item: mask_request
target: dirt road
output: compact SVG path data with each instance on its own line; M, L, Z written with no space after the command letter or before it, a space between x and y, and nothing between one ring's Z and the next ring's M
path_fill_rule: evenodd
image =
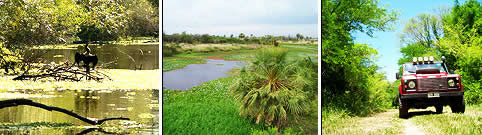
M435 108L431 107L424 109L409 109L409 119L402 119L398 118L398 109L391 109L381 113L378 113L368 117L350 117L322 122L322 133L325 134L399 134L408 135L443 134L482 134L482 106L468 106L465 113L461 114L452 113L449 107L444 107L444 110L442 114L435 114Z

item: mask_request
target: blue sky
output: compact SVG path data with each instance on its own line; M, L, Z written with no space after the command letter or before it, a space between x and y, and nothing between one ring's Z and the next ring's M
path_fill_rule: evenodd
M387 79L392 83L395 79L395 74L398 70L398 59L402 56L400 52L400 40L397 35L402 33L404 26L410 18L414 17L422 13L437 13L436 10L441 7L452 7L454 4L454 0L381 0L379 4L388 9L397 9L400 13L398 22L394 25L395 29L389 32L374 32L374 37L372 38L363 33L354 33L353 35L355 38L355 42L360 43L365 43L374 48L378 50L378 54L376 64L382 68L378 72L385 72ZM459 3L461 4L465 3L464 0L460 0Z
M282 35L289 36L287 35L295 36L298 32L306 36L317 37L318 21L318 0L163 0L163 31L168 34L185 32L189 33L200 34L224 35L228 36L232 34L237 35L243 33L248 35L252 34L256 36L273 35L277 36Z

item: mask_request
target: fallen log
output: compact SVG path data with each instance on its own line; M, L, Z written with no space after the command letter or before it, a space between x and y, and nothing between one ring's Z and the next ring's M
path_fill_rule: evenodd
M58 111L76 118L89 124L94 125L99 125L105 122L105 121L116 120L130 120L129 118L121 117L106 118L95 121L89 119L85 117L79 115L71 111L61 108L53 106L48 106L44 104L38 103L28 99L8 99L10 100L6 100L0 101L0 109L2 109L8 107L15 107L21 105L26 105L40 108L45 110L52 111Z

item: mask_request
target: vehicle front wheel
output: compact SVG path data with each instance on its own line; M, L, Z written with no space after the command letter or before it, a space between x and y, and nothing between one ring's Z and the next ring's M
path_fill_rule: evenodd
M436 112L437 114L441 114L443 111L443 106L441 105L437 105L436 107L435 105Z
M406 102L402 100L400 96L398 97L399 103L399 118L408 118L408 107Z
M454 100L456 102L453 102L450 106L452 110L452 113L464 113L465 111L465 103L464 96L460 96L462 97L459 97Z

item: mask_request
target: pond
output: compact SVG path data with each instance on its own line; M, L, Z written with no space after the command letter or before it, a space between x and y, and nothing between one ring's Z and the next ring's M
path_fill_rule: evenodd
M131 121L119 120L108 121L104 123L106 132L123 133L127 132L137 134L158 134L159 105L159 90L153 90L69 90L53 91L31 90L19 90L0 93L0 100L19 98L23 98L30 99L37 102L51 106L54 106L70 110L82 116L92 119L101 119L109 117L129 117ZM63 113L52 111L52 112L35 107L22 105L22 106L4 108L0 110L0 123L18 123L48 122L63 123L72 123L82 127L68 128L12 128L4 129L0 128L0 134L75 134L87 131L91 125ZM120 127L121 130L115 130L108 127Z
M186 90L193 87L205 82L217 79L223 77L227 77L231 75L225 74L230 72L234 68L241 68L244 62L240 61L227 61L223 60L207 59L207 64L191 64L181 69L174 70L165 72L163 72L163 89Z
M98 65L101 65L105 68L114 69L139 69L146 70L159 69L159 45L89 45L89 47L92 51L92 53L98 56L99 60ZM74 60L74 56L76 52L83 53L83 44L77 48L61 49L36 49L31 52L36 53L43 54L39 57L42 59L42 63L49 63L54 62L58 63L61 61L70 61L72 64Z

